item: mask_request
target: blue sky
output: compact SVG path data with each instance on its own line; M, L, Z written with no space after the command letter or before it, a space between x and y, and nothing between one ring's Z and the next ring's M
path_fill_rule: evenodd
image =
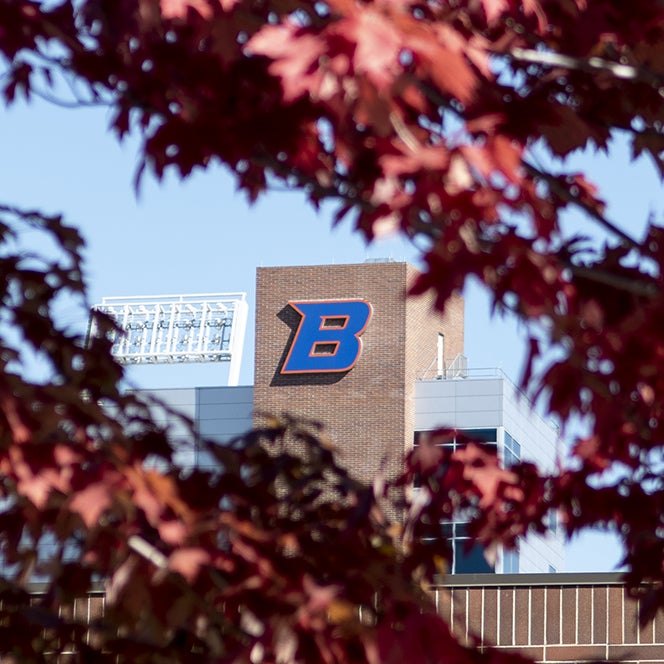
M246 291L252 304L256 268L262 266L361 262L368 258L389 257L417 264L418 254L410 244L397 237L369 245L345 223L332 229L328 215L315 213L298 193L282 192L271 194L250 207L221 166L197 174L183 182L172 176L159 183L150 175L144 177L138 197L133 187L138 147L136 140L120 144L106 129L109 115L102 109L69 110L37 102L5 110L0 127L0 200L49 212L63 212L66 220L82 229L87 242L86 261L91 302L110 296ZM489 323L488 303L477 288L467 302L467 353L474 368L501 367L516 379L522 356L513 343L487 346L485 332ZM219 367L195 367L195 379L185 366L166 372L158 371L136 373L136 379L149 385L153 380L175 384L189 380L218 382ZM253 383L253 318L249 322L241 382ZM494 333L504 328L507 339L513 340L515 325L492 320ZM72 312L72 325L80 318L79 312Z
M99 302L103 296L142 295L246 291L253 306L255 269L260 266L363 262L367 258L388 257L417 263L417 252L398 237L369 246L346 225L331 230L328 215L307 208L300 194L282 192L269 195L251 207L235 190L231 178L220 167L196 174L184 183L171 176L161 183L146 175L138 198L133 189L137 149L135 140L120 144L107 132L108 114L102 109L68 110L37 101L29 105L19 104L3 112L0 124L0 202L63 213L68 222L81 228L87 242L86 267L91 302ZM573 162L578 170L590 168L610 198L609 216L638 236L650 211L662 213L662 188L652 169L643 162L629 168L627 149L619 145L611 158L584 154ZM471 368L501 367L514 380L518 380L523 356L522 332L514 322L490 317L487 299L476 286L466 291L466 352ZM605 571L614 567L619 554L614 541L604 536L590 534L568 548L567 571ZM218 365L185 367L151 368L133 377L143 385L219 384L225 380ZM249 321L241 383L253 383L253 313ZM85 326L85 321L78 309L62 313L71 326ZM579 229L579 220L571 215L566 225L569 232Z

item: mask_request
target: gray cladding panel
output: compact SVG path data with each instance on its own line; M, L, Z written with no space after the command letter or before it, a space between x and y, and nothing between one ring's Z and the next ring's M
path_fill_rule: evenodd
M487 395L491 395L502 396L505 382L503 378L474 378L463 380L455 380L451 382L455 385L455 393L457 397L467 397Z
M252 424L251 418L239 418L235 419L215 420L206 420L199 423L199 432L201 436L217 440L225 440L245 433L251 428Z
M415 429L425 430L443 426L463 428L496 427L503 425L503 378L483 379L422 381L415 384Z
M207 406L223 404L244 403L253 404L253 386L240 386L238 387L209 387L197 388L197 392L198 402L200 406Z
M416 399L416 411L418 415L422 414L446 412L447 413L454 413L456 400L453 398L445 398L425 397Z
M163 403L167 408L161 408L157 403L150 406L151 411L153 415L158 421L169 420L174 417L168 413L169 409L193 419L196 417L196 390L193 388L189 389L165 389L149 390L138 392L148 396Z
M205 437L222 442L247 432L252 426L253 400L253 386L241 386L239 387L210 387L183 389L160 389L148 391L149 396L164 403L166 408L154 404L150 407L156 422L171 426L171 433L176 436L187 437L186 429L177 418L167 411L171 409L188 417L195 422L198 432Z
M502 397L499 395L469 395L461 399L456 399L456 408L457 412L492 411L502 412Z
M469 411L467 412L457 412L455 419L454 426L458 428L492 428L501 426L502 418L502 411Z
M415 383L415 394L417 399L430 397L438 399L445 398L453 398L455 394L455 381L439 380L441 381L419 381Z
M215 404L199 405L198 420L201 424L208 420L244 419L251 422L253 411L253 403L228 403L226 404Z
M437 413L425 413L416 415L416 430L425 431L443 427L447 427L454 428L458 426L455 421L455 412L439 412Z
M197 426L201 436L223 443L243 434L252 428L253 420L253 386L241 386L239 387L209 387L197 389L198 397Z

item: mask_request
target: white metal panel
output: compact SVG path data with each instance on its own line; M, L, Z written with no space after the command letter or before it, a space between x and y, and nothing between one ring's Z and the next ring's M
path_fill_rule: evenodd
M147 364L213 362L225 361L230 362L228 385L238 385L239 375L248 311L245 293L217 293L213 294L165 295L146 297L107 297L91 311L89 335L93 337L100 335L96 312L101 312L111 317L121 330L112 335L113 353L120 364Z

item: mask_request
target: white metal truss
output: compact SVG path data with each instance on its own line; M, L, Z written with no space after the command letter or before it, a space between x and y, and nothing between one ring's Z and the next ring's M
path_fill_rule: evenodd
M94 312L102 312L110 316L122 331L113 335L113 354L121 364L148 364L230 361L228 385L238 385L248 310L245 293L222 293L215 294L165 295L146 297L139 296L103 298L102 303L93 307L90 319L89 335L94 336L100 334Z

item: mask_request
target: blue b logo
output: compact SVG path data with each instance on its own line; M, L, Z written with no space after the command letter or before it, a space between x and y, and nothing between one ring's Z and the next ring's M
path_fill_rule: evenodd
M362 343L360 336L368 324L372 313L371 305L363 300L340 300L336 301L299 301L289 302L290 306L301 315L301 319L282 369L281 374L343 372L353 368L361 353Z

